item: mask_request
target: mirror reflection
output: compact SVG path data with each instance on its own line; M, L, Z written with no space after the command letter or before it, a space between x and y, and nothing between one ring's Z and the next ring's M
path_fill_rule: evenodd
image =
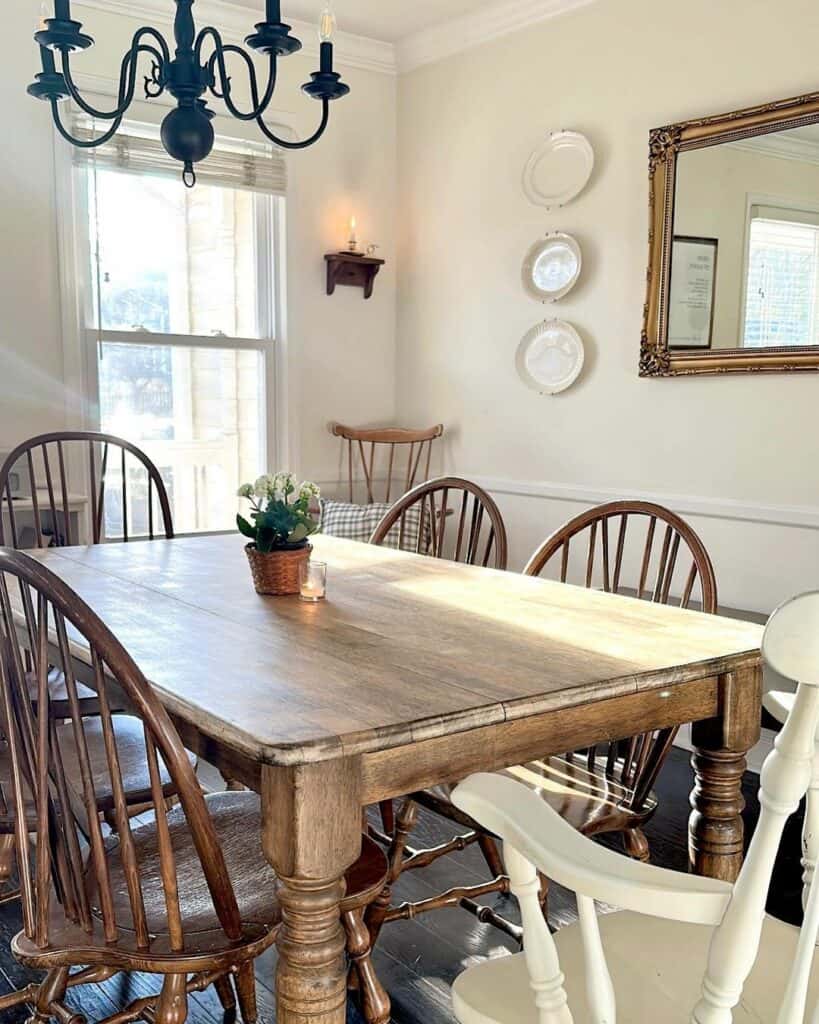
M680 153L678 157L668 316L668 347L674 349L747 349L819 346L819 125L814 124Z

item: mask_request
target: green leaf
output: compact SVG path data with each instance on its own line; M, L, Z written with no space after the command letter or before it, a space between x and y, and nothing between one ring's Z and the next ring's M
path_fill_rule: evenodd
M299 523L291 532L288 537L288 543L297 543L303 541L309 535L309 531L307 527L304 523Z
M260 529L256 538L256 548L261 553L268 553L272 551L276 544L277 537L274 531L267 529Z
M243 516L237 515L236 520L237 526L241 534L250 539L255 541L257 537L257 531Z

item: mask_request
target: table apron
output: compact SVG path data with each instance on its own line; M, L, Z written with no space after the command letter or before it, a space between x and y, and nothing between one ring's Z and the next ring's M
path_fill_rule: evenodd
M642 732L718 717L720 711L720 677L715 676L648 691L644 691L529 716L511 721L484 726L465 732L420 741L382 751L362 755L362 800L367 804L417 791L442 782L459 780L476 771L489 771L615 739L627 738L634 734L636 723Z

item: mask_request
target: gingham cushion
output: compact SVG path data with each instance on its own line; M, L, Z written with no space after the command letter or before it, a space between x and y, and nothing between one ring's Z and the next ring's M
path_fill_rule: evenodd
M366 543L385 514L392 506L387 503L377 503L362 505L335 501L328 499L321 499L320 532L337 537ZM408 510L405 514L402 549L408 551L416 551L420 524L420 506ZM387 535L383 543L385 547L399 548L400 523L396 523ZM428 549L429 529L427 524L424 532L427 534L422 551Z

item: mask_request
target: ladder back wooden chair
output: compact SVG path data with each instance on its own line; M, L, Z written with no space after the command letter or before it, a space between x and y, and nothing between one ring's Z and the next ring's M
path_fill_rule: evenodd
M407 550L407 541L412 534L412 549L419 553L466 564L505 569L507 564L508 546L506 531L500 511L491 496L476 484L458 477L442 477L419 484L394 503L373 532L369 543L383 545L394 533L399 549Z
M454 1011L461 1024L609 1024L617 1019L634 1024L798 1024L818 1018L819 970L815 955L819 926L819 886L811 885L806 893L804 921L800 929L765 915L765 905L784 825L808 790L819 785L819 766L815 758L819 705L819 592L788 601L772 616L763 638L763 656L777 672L800 683L785 725L761 773L760 818L735 885L628 860L578 833L531 789L502 774L476 774L457 787L452 797L460 809L503 840L513 891L521 904L526 952L485 961L460 974L453 987ZM537 897L538 871L576 892L580 921L551 935L542 917ZM617 912L597 916L595 900L619 907Z
M81 1018L64 1004L67 988L102 981L122 971L140 970L162 978L156 998L141 998L97 1024L120 1024L141 1019L160 1024L184 1024L188 994L214 984L226 1011L238 1004L245 1022L257 1020L253 960L274 942L280 919L276 879L261 850L261 801L251 792L203 795L186 750L169 716L133 660L88 605L53 573L25 553L0 548L0 687L11 780L2 790L3 803L12 806L24 928L12 941L12 953L26 967L47 972L44 981L0 998L0 1011L26 1002L33 1006L32 1024L45 1024L54 1016L63 1024L80 1024ZM343 910L351 959L370 1024L387 1024L390 1004L372 969L368 934L361 924L364 907L379 893L387 873L386 857L375 843L365 838L361 857L348 874ZM111 707L114 690L123 691L141 727L141 752L148 780L153 817L148 824L129 819L125 796L126 772ZM82 715L70 645L85 646L99 703L99 717ZM62 732L49 710L48 671L56 659L65 676L70 714ZM30 700L23 635L30 642L39 699ZM111 801L118 832L108 834L98 812L101 801ZM168 815L162 778L167 771L180 804ZM76 759L80 790L73 789L69 758ZM94 747L95 736L102 735L102 754Z
M0 545L22 546L21 506L31 513L34 546L67 546L84 543L100 543L106 540L128 541L138 536L153 539L157 536L172 538L174 534L170 502L161 474L145 453L126 440L104 433L85 431L63 431L33 437L21 443L7 457L0 468ZM72 473L88 500L87 528L83 537L74 529L70 480ZM21 493L15 496L11 485L12 475L17 477Z
M633 573L635 595L668 603L678 584L683 608L698 594L700 609L711 614L717 611L716 581L711 561L701 541L686 523L666 508L643 502L622 501L601 505L577 516L553 534L535 553L523 572L538 576L557 562L558 579L565 584L573 578L570 569L580 569L580 585L595 586L616 593L624 592L626 579ZM666 729L608 743L604 749L595 747L508 768L507 773L529 785L573 827L586 835L620 832L628 854L639 859L648 859L648 843L641 828L657 808L653 787L678 730ZM494 838L455 806L451 799L452 785L443 784L412 795L398 811L389 849L392 882L405 870L430 864L430 851L416 850L408 845L417 817L416 803L469 830L440 848L439 856L462 849L465 844L478 842L493 881L474 888L477 893L508 891L508 878ZM472 894L465 889L449 894L414 905L413 914L458 902L514 937L520 938L520 929L487 908L472 904ZM385 922L407 914L407 908L383 908L379 903L370 910L375 934ZM541 879L543 913L546 909L547 882ZM568 556L571 549L581 556L579 566Z
M366 504L389 503L413 488L418 483L429 479L433 445L443 434L443 424L421 430L390 427L384 428L355 428L335 423L331 428L333 435L344 439L346 450L346 468L349 500L352 504L360 496Z

